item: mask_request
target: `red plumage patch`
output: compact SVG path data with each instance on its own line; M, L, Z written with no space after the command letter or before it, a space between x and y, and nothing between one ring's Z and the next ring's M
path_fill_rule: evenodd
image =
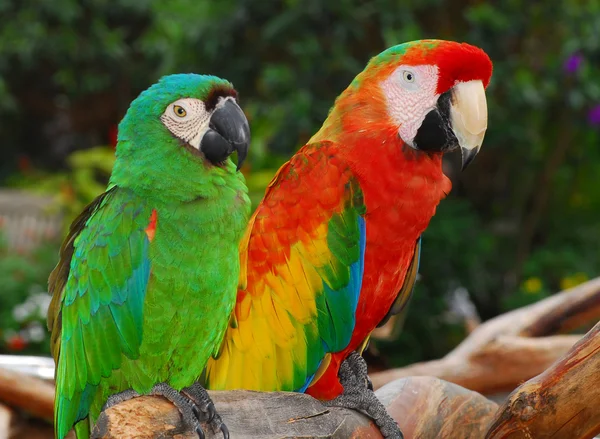
M389 76L400 64L411 65L436 65L439 69L439 80L436 93L440 94L446 92L458 82L466 82L472 80L481 80L486 88L490 81L493 67L489 56L481 49L466 43L460 43L452 41L436 40L424 40L407 49L403 55L399 56L396 61L374 67L373 72L363 72L367 75L378 80Z
M486 88L490 81L492 73L492 62L486 53L480 48L464 43L443 43L433 50L435 62L438 66L440 74L436 92L440 94L445 92L455 85L456 82L466 82L472 80L481 80Z
M152 242L155 236L157 219L157 210L153 209L148 226L145 230L147 236L150 242Z

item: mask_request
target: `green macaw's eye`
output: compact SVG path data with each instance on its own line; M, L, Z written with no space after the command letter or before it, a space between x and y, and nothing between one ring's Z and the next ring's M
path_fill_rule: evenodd
M186 110L182 107L178 105L175 105L173 108L175 115L177 115L179 117L185 117L187 114Z
M409 71L404 71L403 74L403 78L406 82L413 83L415 78L413 73Z

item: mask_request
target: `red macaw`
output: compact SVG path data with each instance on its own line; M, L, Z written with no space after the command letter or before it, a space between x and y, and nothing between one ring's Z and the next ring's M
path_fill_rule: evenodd
M422 40L394 46L377 55L337 99L321 129L278 171L250 222L240 248L242 271L236 306L219 355L207 365L207 387L214 389L247 389L267 391L303 391L325 401L342 401L344 405L364 410L373 416L374 399L351 398L339 372L343 362L354 350L362 351L375 327L392 314L400 312L410 297L418 268L420 239L439 203L451 190L451 183L442 171L442 154L460 147L465 168L479 151L487 126L486 88L491 78L492 63L484 51L469 44L437 40ZM386 437L400 437L396 427L379 423Z

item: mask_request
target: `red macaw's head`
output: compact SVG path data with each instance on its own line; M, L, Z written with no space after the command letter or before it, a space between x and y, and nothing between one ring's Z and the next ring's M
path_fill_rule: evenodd
M480 149L487 127L487 109L485 91L492 75L492 62L484 51L469 44L438 40L420 40L391 47L373 58L338 100L343 113L350 112L353 116L343 117L339 112L344 132L361 132L368 136L374 136L382 132L396 136L406 145L415 150L431 153L443 153L461 147L463 169L471 162Z

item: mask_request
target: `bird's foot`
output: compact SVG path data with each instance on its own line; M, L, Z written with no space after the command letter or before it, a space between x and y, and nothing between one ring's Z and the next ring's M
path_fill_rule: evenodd
M104 411L111 407L112 407L120 403L142 395L131 389L129 389L122 392L115 394L111 395L103 406L101 411Z
M223 422L214 405L206 389L202 387L198 382L184 389L181 391L191 400L195 403L196 415L205 422L210 425L214 433L221 431L224 439L229 439L229 431L227 427Z
M173 404L180 412L184 422L198 435L199 439L205 439L205 434L201 424L205 422L214 427L215 418L220 423L219 427L223 433L224 439L229 439L229 433L226 426L221 421L207 392L198 385L204 392L205 397L198 406L193 394L190 394L189 389L195 388L196 384L185 389L180 392L174 389L166 383L159 383L152 388L150 395L154 395L163 396ZM129 389L109 397L102 409L103 411L117 404L141 395L133 390Z
M344 388L343 394L330 401L323 401L324 405L332 407L342 407L356 410L366 413L377 425L385 439L403 439L403 435L397 423L388 413L385 407L377 397L373 391L372 384L367 374L367 366L365 360L357 352L353 352L344 361L340 366L339 374L340 382Z

